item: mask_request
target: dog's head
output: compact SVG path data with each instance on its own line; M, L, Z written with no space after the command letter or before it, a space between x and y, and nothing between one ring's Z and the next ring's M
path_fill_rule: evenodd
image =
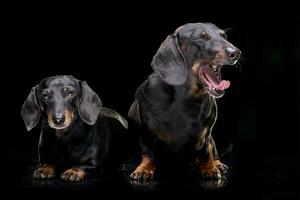
M28 131L35 127L38 123L41 116L46 117L50 127L54 129L60 130L68 128L72 123L75 115L78 113L81 119L88 124L92 125L96 123L102 104L101 100L93 90L89 87L85 81L80 81L72 76L54 76L43 79L37 86L33 87L29 95L22 106L21 115Z
M241 51L230 43L226 38L226 33L213 24L209 23L189 23L191 24L186 24L180 27L172 34L167 37L160 47L153 59L151 65L155 72L167 83L173 85L180 85L185 83L190 72L194 75L209 94L215 97L220 97L224 95L224 90L228 88L231 82L225 80L221 80L220 70L223 65L234 65L240 57Z

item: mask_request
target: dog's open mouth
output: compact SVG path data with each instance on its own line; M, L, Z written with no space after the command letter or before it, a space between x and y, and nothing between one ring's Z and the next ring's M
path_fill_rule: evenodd
M229 88L230 84L230 81L226 80L221 80L221 65L211 65L207 64L200 67L198 72L199 78L201 82L210 94L215 97L219 97L223 96L225 92L223 91L228 88Z

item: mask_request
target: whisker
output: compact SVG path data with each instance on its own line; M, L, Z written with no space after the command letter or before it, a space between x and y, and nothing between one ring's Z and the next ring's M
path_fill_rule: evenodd
M222 30L226 33L229 31L233 30L235 28L231 27L228 27L230 28L226 28Z
M242 69L242 65L241 62L238 61L235 66L237 70L238 69L241 73Z
M240 55L239 61L243 62L244 64L246 60L246 59L243 55Z
M246 62L246 58L242 55L240 55L239 59L236 64L235 67L237 70L238 68L241 73L242 70L242 63L245 63Z

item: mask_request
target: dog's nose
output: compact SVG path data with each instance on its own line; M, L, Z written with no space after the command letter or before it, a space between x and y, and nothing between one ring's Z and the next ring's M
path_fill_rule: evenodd
M235 61L238 60L241 53L241 52L238 48L234 48L230 47L225 49L226 54L231 61Z
M60 125L64 123L65 121L65 117L62 113L58 113L56 114L52 117L53 123L57 124L55 125Z

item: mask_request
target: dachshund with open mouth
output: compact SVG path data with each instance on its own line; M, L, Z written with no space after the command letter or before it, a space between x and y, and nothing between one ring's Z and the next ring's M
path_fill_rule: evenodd
M38 149L40 166L33 174L34 178L40 179L53 178L58 172L63 180L68 181L79 181L84 179L88 171L98 170L102 171L105 167L107 160L111 160L109 157L111 153L116 135L123 132L127 126L127 122L122 116L112 109L102 107L102 102L96 93L89 87L85 81L81 81L72 76L61 75L45 78L37 85L33 87L28 97L22 106L21 115L28 131L34 128L41 120L41 130Z
M240 56L241 51L227 40L225 32L213 24L209 23L189 23L178 28L173 34L169 35L161 45L153 59L151 65L154 71L142 85L137 90L135 96L135 100L129 111L128 116L140 124L143 131L140 133L141 153L141 162L136 168L131 175L131 179L140 180L149 179L153 178L157 165L160 161L158 158L160 154L161 147L176 155L184 155L184 157L190 157L191 162L197 163L197 167L199 174L203 177L214 179L218 179L222 177L223 172L227 171L227 166L221 162L211 132L217 118L217 109L216 98L220 98L224 95L225 91L230 85L230 81L221 79L221 69L223 65L235 65Z

